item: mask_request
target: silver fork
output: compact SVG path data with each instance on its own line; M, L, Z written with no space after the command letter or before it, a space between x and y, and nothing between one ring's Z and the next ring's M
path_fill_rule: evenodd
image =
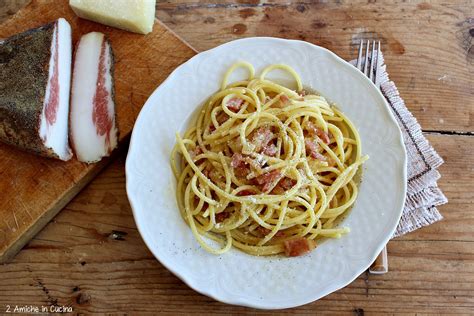
M356 67L368 77L375 85L380 90L380 80L378 75L381 67L378 56L381 50L380 40L379 42L372 41L372 48L370 51L371 42L367 39L365 50L365 56L364 53L364 40L360 40L358 55ZM369 272L373 274L383 274L388 272L388 263L387 250L386 245L373 263L369 269Z

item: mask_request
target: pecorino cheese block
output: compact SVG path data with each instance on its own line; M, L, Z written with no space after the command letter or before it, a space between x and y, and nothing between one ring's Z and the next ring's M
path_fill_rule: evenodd
M70 5L73 10L79 17L107 25L137 33L146 34L152 31L155 17L155 10L156 0L70 0Z

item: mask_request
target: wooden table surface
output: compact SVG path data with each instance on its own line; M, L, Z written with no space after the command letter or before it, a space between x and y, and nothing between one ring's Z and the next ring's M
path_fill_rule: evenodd
M328 48L346 59L354 58L356 43L362 38L381 40L389 72L410 109L420 122L427 137L446 162L441 168L442 177L439 183L450 203L439 208L445 220L392 241L388 245L390 273L379 276L363 274L350 285L313 303L298 308L279 311L283 313L351 315L405 313L474 314L474 42L474 2L469 0L420 2L416 1L335 1L306 1L295 3L287 1L219 1L218 5L207 1L158 1L156 16L195 48L202 51L233 39L249 36L273 36L305 40ZM143 242L135 225L125 191L125 151L114 161L18 254L11 263L0 266L0 314L16 306L71 306L75 313L109 312L114 313L216 313L275 314L248 308L230 306L217 302L192 290L156 261ZM0 0L0 22L6 20L29 0Z

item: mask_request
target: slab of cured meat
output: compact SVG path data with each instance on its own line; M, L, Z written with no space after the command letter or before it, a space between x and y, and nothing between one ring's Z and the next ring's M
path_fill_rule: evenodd
M68 126L71 61L71 29L69 24L65 19L61 18L55 21L40 27L15 35L0 42L0 141L19 147L23 149L43 156L68 160L72 157L68 141Z

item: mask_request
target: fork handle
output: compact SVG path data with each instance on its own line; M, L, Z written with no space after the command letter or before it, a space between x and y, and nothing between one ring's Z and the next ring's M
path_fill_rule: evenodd
M372 274L384 274L388 272L388 263L387 250L386 245L369 268L369 272Z

